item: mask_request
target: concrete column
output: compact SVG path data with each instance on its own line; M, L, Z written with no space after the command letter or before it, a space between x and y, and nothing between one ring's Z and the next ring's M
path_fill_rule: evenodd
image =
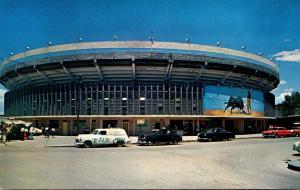
M136 132L136 118L133 118L132 121L132 130L133 128L132 133L133 135L137 135Z
M99 122L99 128L103 128L103 119L100 119Z
M165 118L164 120L165 122L163 123L165 123L164 127L166 127L170 125L170 119L169 118Z
M226 129L225 128L225 119L222 119L222 128Z

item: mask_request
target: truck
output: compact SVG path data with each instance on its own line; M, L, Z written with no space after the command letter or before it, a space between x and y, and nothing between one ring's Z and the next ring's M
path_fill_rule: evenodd
M128 136L125 130L120 128L108 128L104 129L96 129L90 134L79 134L75 139L75 144L79 147L92 148L90 147L113 145L120 147L130 143L129 137Z

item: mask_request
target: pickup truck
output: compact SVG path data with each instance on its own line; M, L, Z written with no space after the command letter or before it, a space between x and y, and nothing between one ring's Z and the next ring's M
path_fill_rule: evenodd
M126 144L130 143L130 141L127 134L125 130L120 128L109 128L105 129L96 129L90 134L79 134L75 139L75 143L78 147L82 147L89 148L94 146L113 145L120 147Z
M284 127L274 127L262 132L263 137L271 137L275 138L282 137L288 137L293 136L292 130L289 130Z

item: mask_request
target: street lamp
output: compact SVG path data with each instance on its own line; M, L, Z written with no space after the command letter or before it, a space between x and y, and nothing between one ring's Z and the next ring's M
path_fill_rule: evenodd
M217 46L221 46L221 42L218 41L216 44Z

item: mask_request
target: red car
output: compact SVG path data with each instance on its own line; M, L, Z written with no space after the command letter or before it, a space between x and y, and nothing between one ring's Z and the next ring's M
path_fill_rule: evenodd
M292 133L292 137L293 136L299 137L300 135L300 128L293 128L292 130L291 128Z
M262 133L263 137L275 137L273 138L282 137L289 137L293 135L293 134L292 130L288 130L284 127L274 127L272 128L268 129L270 130L264 131Z

